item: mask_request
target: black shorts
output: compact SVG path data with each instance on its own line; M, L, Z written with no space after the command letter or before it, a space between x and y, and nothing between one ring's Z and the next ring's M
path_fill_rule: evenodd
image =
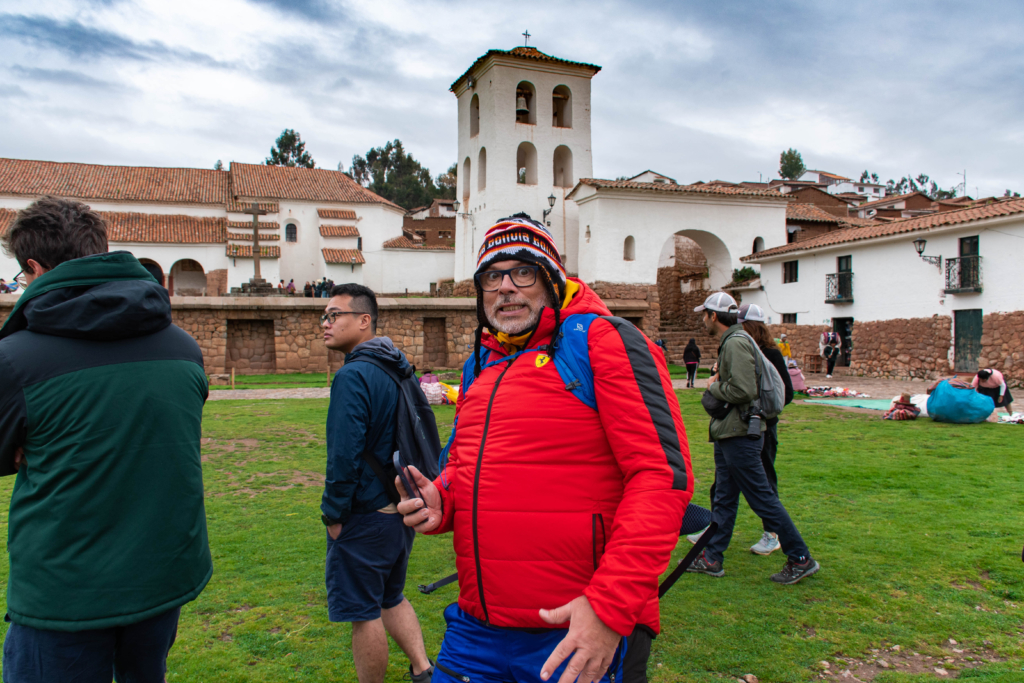
M416 531L404 524L402 514L373 513L352 515L344 525L338 539L334 540L327 533L326 578L329 618L333 622L371 621L380 617L381 610L393 608L402 602L408 561Z

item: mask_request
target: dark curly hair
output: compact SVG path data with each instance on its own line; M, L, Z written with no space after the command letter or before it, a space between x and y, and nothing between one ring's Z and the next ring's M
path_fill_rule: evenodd
M64 262L108 251L107 228L105 220L87 205L73 200L51 196L45 196L19 212L6 234L0 240L5 251L16 258L22 268L28 269L28 259L33 259L46 269L52 269Z

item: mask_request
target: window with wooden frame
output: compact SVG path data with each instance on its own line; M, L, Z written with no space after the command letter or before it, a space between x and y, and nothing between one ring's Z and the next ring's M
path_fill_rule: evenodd
M783 283L793 283L798 282L798 261L789 261L783 263Z

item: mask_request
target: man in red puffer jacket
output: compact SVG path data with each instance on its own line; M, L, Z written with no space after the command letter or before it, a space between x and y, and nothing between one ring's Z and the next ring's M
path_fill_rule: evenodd
M474 359L466 367L477 379L457 402L457 431L446 468L433 483L411 470L422 495L398 504L407 524L426 534L453 531L460 588L459 602L445 610L447 629L433 681L574 681L607 681L610 666L617 680L644 680L651 639L659 632L658 577L667 567L693 487L686 434L663 354L635 326L612 315L598 296L578 279L566 278L553 238L543 226L521 214L498 222L485 234L475 277L479 325ZM567 389L551 359L564 320L580 312L601 315L589 327L588 344L598 409L591 409Z

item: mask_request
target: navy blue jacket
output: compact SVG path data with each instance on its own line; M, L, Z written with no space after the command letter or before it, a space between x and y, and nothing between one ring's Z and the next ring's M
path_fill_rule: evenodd
M394 451L396 411L399 394L399 387L384 371L369 362L352 362L362 356L371 355L394 366L398 371L408 367L408 362L387 337L378 337L357 346L345 359L345 364L336 374L332 383L327 422L327 461L325 487L321 507L323 514L344 524L352 514L364 514L386 507L390 502L382 484L360 455L367 448L385 468L390 462Z

